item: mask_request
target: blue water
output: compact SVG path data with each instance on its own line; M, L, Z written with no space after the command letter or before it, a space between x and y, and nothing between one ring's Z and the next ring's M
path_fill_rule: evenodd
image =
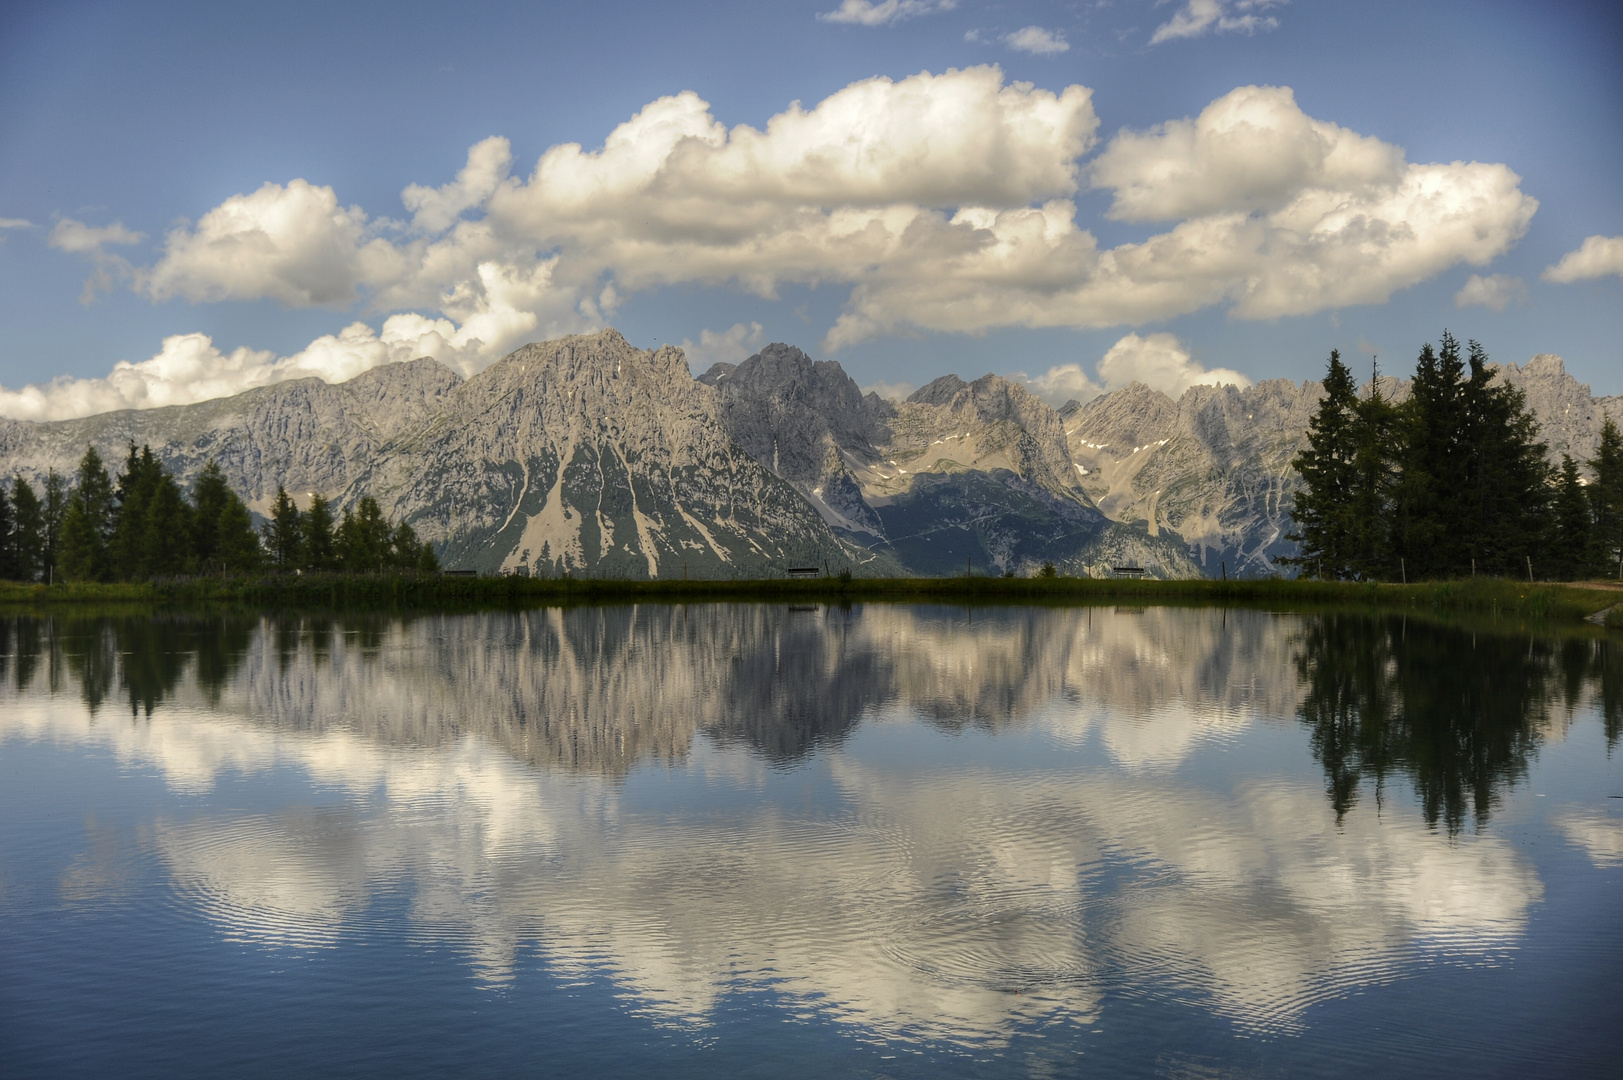
M1261 1076L1618 1076L1623 1043L1623 798L1623 651L1615 638L1533 635L1501 625L1195 609L712 606L579 609L432 617L0 618L0 1076Z

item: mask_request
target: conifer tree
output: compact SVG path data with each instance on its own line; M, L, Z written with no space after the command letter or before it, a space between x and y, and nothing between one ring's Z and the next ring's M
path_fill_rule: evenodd
M1398 575L1394 564L1392 513L1396 484L1395 461L1400 456L1394 443L1400 424L1399 412L1380 391L1379 373L1377 367L1373 373L1370 396L1359 401L1356 408L1354 474L1350 520L1350 565L1354 576L1361 580L1390 580Z
M1547 460L1547 447L1539 438L1539 425L1521 390L1493 377L1486 353L1476 341L1469 342L1469 376L1461 390L1464 409L1461 444L1465 476L1463 498L1457 502L1461 517L1452 524L1447 547L1458 554L1449 570L1457 575L1471 569L1458 563L1461 558L1481 572L1498 576L1519 576L1525 566L1542 562L1552 537L1551 518L1552 475Z
M265 545L272 563L278 570L291 571L301 566L301 515L285 488L279 485L270 520L264 527Z
M1448 539L1465 523L1464 503L1468 486L1467 454L1462 444L1467 428L1463 381L1465 368L1457 340L1445 331L1437 351L1428 342L1419 354L1409 400L1400 408L1402 447L1394 506L1395 546L1410 579L1445 577L1458 570L1460 561Z
M1591 569L1602 576L1623 579L1623 434L1609 416L1604 423L1596 456L1588 462L1597 479L1589 488L1594 526Z
M211 458L206 463L193 486L193 509L192 552L195 565L202 573L221 568L220 549L220 521L228 502L234 497L217 462Z
M254 531L248 509L239 497L228 489L227 498L220 510L216 525L217 546L214 557L221 569L230 574L248 574L260 571L263 567L265 556L258 537Z
M15 581L22 580L13 506L12 500L8 496L3 486L0 486L0 581Z
M374 497L364 495L353 511L346 511L337 532L337 545L339 562L342 569L352 573L382 571L390 562L392 531Z
M64 578L73 581L101 581L110 579L113 570L108 549L117 510L113 486L100 456L93 447L89 447L80 463L76 485L68 500L63 517L59 557Z
M64 478L53 468L48 471L43 491L42 510L43 559L37 576L48 584L56 580L59 575L58 566L62 535L69 496L67 484Z
M1297 531L1291 536L1301 547L1301 554L1291 561L1309 571L1335 580L1353 576L1353 524L1354 496L1357 480L1358 404L1356 383L1335 349L1331 351L1324 386L1325 394L1311 420L1307 446L1292 463L1305 484L1296 497L1293 514Z
M335 546L334 525L331 503L323 495L317 494L312 497L311 506L302 519L303 562L306 569L314 571L329 571L336 568L338 560Z
M18 559L18 580L32 582L44 578L48 561L44 517L41 505L31 486L19 475L13 483L12 502L14 522L14 541Z
M1554 542L1551 547L1550 559L1552 575L1563 581L1586 576L1591 559L1593 525L1590 504L1576 462L1564 452L1554 502Z

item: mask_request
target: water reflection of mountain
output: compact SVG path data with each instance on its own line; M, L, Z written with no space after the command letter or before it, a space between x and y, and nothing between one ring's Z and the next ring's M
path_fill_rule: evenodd
M225 775L297 769L312 785L292 806L198 802L139 831L180 893L234 935L294 945L335 941L366 918L372 899L408 882L414 934L462 944L485 979L508 979L529 942L555 973L607 972L643 1009L685 1022L704 1022L728 995L755 984L872 1030L969 1040L1002 1038L1018 1024L1096 1015L1104 972L1127 970L1257 1029L1289 1027L1311 1003L1393 976L1428 951L1480 956L1515 942L1544 889L1527 858L1493 833L1448 835L1413 815L1352 814L1281 762L1204 784L1163 775L1205 741L1260 724L1309 719L1322 758L1366 780L1371 764L1336 749L1349 743L1439 791L1445 819L1449 776L1468 794L1513 779L1563 708L1602 708L1615 733L1620 670L1610 645L1590 643L1494 645L1485 687L1427 669L1463 663L1470 637L1394 623L1215 611L989 610L873 606L844 611L691 606L588 609L416 618L0 621L0 735L98 747L160 773L173 789L206 793ZM808 802L796 783L769 784L767 765L798 761L901 709L949 731L1029 727L1064 741L1097 740L1110 760L909 762L855 748L816 757L827 801ZM638 763L686 761L707 783L689 802L614 783ZM1485 693L1509 701L1485 730L1425 724L1424 710L1475 707ZM1589 819L1569 828L1604 859L1616 840ZM1421 768L1452 746L1469 759L1437 772ZM126 706L138 722L105 723L107 710Z
M946 608L867 606L854 609L692 605L592 608L403 619L372 614L339 617L0 619L0 644L20 688L45 664L55 693L70 683L93 711L119 696L137 714L165 700L196 701L265 724L318 733L338 726L393 745L434 747L471 733L532 764L601 775L622 776L639 761L679 761L698 732L725 744L743 743L774 764L794 763L820 745L837 745L866 713L898 704L948 730L1016 725L1061 696L1108 706L1106 742L1125 758L1175 763L1213 718L1289 714L1296 702L1288 639L1268 616L1217 612ZM1168 704L1184 707L1181 721L1163 716Z
M1403 775L1414 784L1426 821L1456 833L1470 816L1481 825L1505 789L1524 777L1547 724L1559 711L1571 715L1593 695L1605 722L1608 745L1615 743L1623 716L1623 655L1607 640L1521 638L1396 617L1329 615L1311 621L1302 636L1297 668L1307 689L1299 714L1311 729L1313 752L1325 768L1328 795L1339 817L1353 807L1366 781L1379 792L1390 775Z

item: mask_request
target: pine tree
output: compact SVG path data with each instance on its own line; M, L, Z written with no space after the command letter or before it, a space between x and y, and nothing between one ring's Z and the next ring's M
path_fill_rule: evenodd
M217 462L210 458L206 463L193 486L193 507L192 554L194 563L198 570L205 573L222 568L221 556L220 521L228 503L234 497Z
M1291 561L1309 571L1335 580L1353 576L1353 504L1357 481L1358 403L1356 383L1335 349L1331 351L1324 385L1325 393L1310 423L1307 446L1292 463L1305 485L1296 497L1293 512L1296 531L1290 538L1299 543L1302 553Z
M1402 456L1395 439L1401 421L1398 411L1380 392L1379 374L1377 367L1373 374L1370 397L1358 401L1356 408L1354 474L1350 519L1350 563L1354 576L1361 580L1389 580L1399 575L1393 554L1393 511L1396 483L1396 461Z
M251 574L263 569L265 554L254 531L248 509L235 493L227 490L227 498L220 510L216 523L217 546L214 557L219 567L229 574Z
M1552 575L1561 580L1570 580L1587 576L1593 542L1593 526L1590 503L1576 462L1564 452L1554 504L1554 539L1550 558Z
M339 562L342 569L349 573L376 572L385 569L389 561L392 542L392 530L373 496L364 496L353 511L346 511L337 532L337 545Z
M1609 416L1604 423L1596 456L1588 463L1597 480L1589 488L1594 526L1594 545L1591 557L1591 570L1601 576L1623 578L1623 434Z
M1457 503L1460 515L1448 538L1449 551L1460 553L1451 569L1457 574L1465 571L1457 559L1471 561L1477 571L1497 576L1520 576L1525 567L1542 562L1553 538L1551 514L1552 476L1536 417L1527 407L1523 391L1493 377L1486 353L1476 341L1469 342L1470 374L1462 389L1464 429L1460 441L1465 466L1464 497Z
M109 545L115 521L116 505L113 486L100 456L93 447L89 447L81 461L75 488L67 500L67 507L62 519L59 559L64 578L73 581L102 581L110 579L112 572Z
M148 577L146 551L149 506L155 494L161 472L159 465L147 447L138 450L131 440L123 472L119 475L115 488L117 506L109 549L110 570L113 578L119 580L139 580Z
M17 581L22 579L13 504L2 486L0 488L0 581Z
M329 571L336 568L338 560L335 544L333 515L330 502L323 495L317 494L312 497L311 507L302 520L303 533L302 537L304 567L312 571Z
M43 557L38 576L48 584L54 582L60 575L58 568L62 534L65 520L69 493L65 479L53 468L47 472L42 503Z
M1402 451L1395 494L1394 520L1397 555L1403 559L1410 580L1451 576L1462 568L1457 546L1450 543L1451 536L1457 537L1466 520L1466 499L1469 488L1468 453L1463 443L1468 427L1463 383L1465 368L1457 340L1446 331L1436 352L1426 343L1419 356L1409 398L1400 408Z
M18 575L20 580L30 582L44 579L49 562L45 534L44 514L39 500L26 480L19 476L15 479L12 494L15 546L18 558Z
M265 544L272 563L278 570L291 571L301 567L301 515L285 488L279 485L270 520L264 527Z

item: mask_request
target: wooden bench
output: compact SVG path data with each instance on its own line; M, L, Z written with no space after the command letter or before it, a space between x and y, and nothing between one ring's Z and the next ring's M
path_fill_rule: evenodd
M812 566L792 566L785 569L789 578L815 578L822 576L822 571L820 567Z
M1134 566L1118 566L1113 568L1114 576L1118 578L1143 578L1146 574L1145 568Z

